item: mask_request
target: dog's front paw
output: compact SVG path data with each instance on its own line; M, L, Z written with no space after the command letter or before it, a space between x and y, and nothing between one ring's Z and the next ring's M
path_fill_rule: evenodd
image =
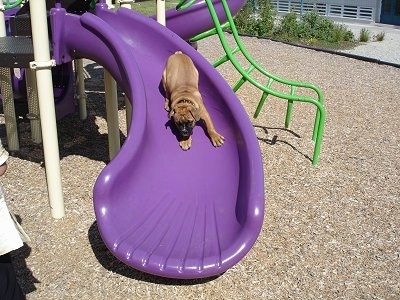
M185 151L190 149L192 140L190 136L188 139L182 140L179 142L179 144L182 149L183 150Z
M223 145L225 138L223 136L216 132L215 132L211 134L210 135L211 141L214 147L219 147Z

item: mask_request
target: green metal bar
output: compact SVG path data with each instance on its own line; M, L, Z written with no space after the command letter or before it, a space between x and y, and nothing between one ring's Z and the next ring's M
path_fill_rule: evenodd
M325 111L322 106L317 106L318 108L319 115L317 135L316 136L314 150L312 162L313 165L317 165L321 149L322 140L324 131L324 127L326 116Z
M302 82L298 82L284 79L280 77L274 75L268 72L259 65L251 56L247 51L240 38L238 33L228 6L226 0L221 0L229 24L236 43L247 60L257 68L257 70L266 76L272 78L278 82L289 85L293 85L301 87L309 88L313 90L317 93L317 97L319 101L322 101L323 97L322 91L317 87L309 83ZM209 10L215 25L216 25L216 31L219 36L220 40L225 51L226 51L227 43L226 39L221 29L219 28L221 25L212 3L212 0L206 0ZM238 62L231 59L234 66L239 72L241 71ZM290 99L290 97L287 98L288 94L279 93L277 97ZM257 84L256 82L251 82L256 86L262 90L263 90L262 86Z
M9 0L3 0L4 8L6 10L14 8L18 6L22 3L22 0L18 0L14 2L15 1Z
M185 0L181 0L177 5L176 8L177 10L181 10L185 9L189 7L193 4L194 4L195 0L191 0L189 1Z
M195 36L188 41L191 42L196 42L200 40L216 34L217 34L217 32L216 28L213 28L206 31ZM228 28L230 28L230 26L229 22L227 22L222 25L221 26L223 30L226 30Z
M289 128L290 123L291 119L291 116L293 108L293 100L288 100L287 104L287 108L285 120L285 128Z
M319 129L320 117L321 119L320 115L320 111L318 110L317 110L314 124L314 127L312 139L314 142L317 138Z
M263 92L257 107L255 112L253 116L253 118L257 118L258 117L261 110L267 97L269 94L267 92Z
M295 100L299 99L299 101L307 102L316 100L311 98L302 96L297 97L287 94L272 90L266 90L264 86L251 77L245 73L245 71L233 55L230 49L227 41L223 33L218 17L212 4L211 0L205 0L209 6L210 13L214 22L216 26L216 30L219 37L221 43L228 58L236 69L240 73L246 77L246 79L262 91L266 91L273 95L277 97L286 99L291 100ZM296 82L288 81L282 79L269 73L264 71L263 74L273 79L278 82L295 85ZM260 68L254 60L250 56L250 63L254 65L257 70L261 71ZM243 47L240 42L239 46L242 53L245 54ZM222 0L223 4L226 0Z
M290 123L291 117L293 106L293 100L288 100L287 107L287 109L285 121L285 128L288 128ZM295 95L295 92L297 87L295 86L291 86L291 95Z
M229 59L227 55L223 55L212 64L214 68L216 68L222 64L228 61L229 61Z
M253 116L255 118L257 118L264 104L266 99L269 94L268 92L264 91L260 99L259 103ZM269 78L268 82L266 86L269 90L274 80L271 78Z
M233 88L232 88L235 93L246 81L247 81L245 77L243 75L240 80L235 84ZM247 69L246 74L249 74L255 69L253 65L249 65L251 66Z
M223 31L222 26L219 20L211 0L205 0L207 4L211 17L215 25L215 29L211 32L218 35L222 46L226 54L223 59L218 61L221 64L229 60L242 76L238 83L232 88L236 91L247 81L263 91L262 96L255 113L255 117L257 117L268 95L272 95L284 99L288 100L287 112L286 113L285 127L289 127L292 111L293 101L307 102L313 104L317 107L317 112L314 125L313 136L313 140L315 140L315 146L313 158L313 164L317 164L321 145L325 119L325 110L323 104L323 92L317 87L310 83L287 80L269 73L258 64L247 51L240 38L228 5L226 0L221 0L232 34L237 45L240 51L250 64L261 73L269 78L268 86L264 86L252 77L241 65L234 56L229 46ZM276 81L285 85L289 85L291 89L290 93L286 92L280 92L270 88L273 81ZM310 89L316 93L317 98L299 95L295 95L295 91L299 87Z
M245 77L243 75L233 87L232 89L234 92L238 92L236 91L247 81Z
M320 122L320 117L321 119L320 112L321 111L317 110L316 114L314 127L312 139L313 140L315 141L317 137L319 128L318 125ZM322 104L322 101L321 102Z
M212 64L214 68L215 68L228 61L229 61L229 59L227 55L223 55ZM235 48L235 49L231 51L232 55L238 52L239 50L240 52L240 48L238 47Z

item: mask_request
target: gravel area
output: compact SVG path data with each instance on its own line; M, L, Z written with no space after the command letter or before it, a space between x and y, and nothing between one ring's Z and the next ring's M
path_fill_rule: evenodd
M373 23L369 24L351 23L343 23L343 25L347 26L354 34L357 39L359 38L360 32L363 28L369 31L371 38L370 42L363 43L353 49L340 51L342 52L349 53L366 57L377 59L383 62L387 62L396 64L400 65L400 26ZM381 33L384 33L384 39L381 41L375 41L374 36Z
M290 79L312 82L324 90L327 115L326 126L319 164L313 167L310 160L313 149L311 138L315 109L311 104L295 103L290 130L284 130L285 101L271 98L257 119L252 119L264 160L266 209L263 229L254 247L242 261L217 278L183 281L160 278L141 273L126 266L113 257L103 244L96 226L92 202L92 188L99 173L108 161L107 137L102 76L102 68L87 60L86 70L90 77L86 82L89 118L85 121L80 121L77 113L58 122L62 175L66 215L62 220L52 220L49 209L41 145L33 145L29 140L29 123L20 122L21 151L12 154L9 160L9 168L2 180L12 210L18 215L32 242L15 252L13 256L20 282L29 299L306 299L400 299L400 194L399 189L400 159L399 146L400 110L397 104L400 93L400 69L257 38L244 37L243 41L255 58L272 73ZM237 95L251 117L262 94L250 85L245 85ZM209 60L215 60L222 52L216 36L199 42L199 51ZM229 64L225 64L218 69L231 85L240 77ZM123 99L121 95L120 108L122 142L126 132ZM2 125L0 135L6 135Z

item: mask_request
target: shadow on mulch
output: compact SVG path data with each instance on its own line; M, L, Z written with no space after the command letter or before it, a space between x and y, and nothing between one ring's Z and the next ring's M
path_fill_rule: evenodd
M299 150L299 149L290 143L282 139L278 139L278 135L274 134L271 138L267 138L268 134L269 134L268 130L273 130L286 132L290 134L296 138L301 138L301 136L291 130L286 128L270 127L263 126L259 125L253 125L254 128L260 128L264 136L261 137L256 131L256 133L257 139L260 141L272 146L277 144L278 143L282 143L290 147L295 151L302 155L303 156L311 162L312 162L312 158L308 155Z
M57 122L58 137L59 143L59 154L61 159L70 155L78 155L86 157L92 160L101 161L105 163L109 163L108 141L108 137L107 133L101 134L98 127L95 122L96 116L90 114L86 120L80 120L79 117L74 114L63 119ZM20 150L12 152L12 156L22 159L42 164L44 163L43 146L42 144L35 144L30 139L30 124L25 122L20 122L18 126L19 127L20 145ZM121 131L120 133L120 141L121 145L125 142L125 137Z
M36 278L35 278L32 272L28 267L26 263L26 258L28 258L31 252L31 248L25 243L22 247L12 252L13 265L20 285L22 290L23 290L24 294L28 294L36 290L35 284L41 282Z
M126 265L117 259L108 249L102 240L97 226L96 220L91 226L88 231L88 237L94 254L99 262L104 268L108 270L126 277L132 279L140 281L158 284L169 285L178 285L182 286L191 285L203 284L214 280L220 276L215 276L207 278L199 279L177 279L165 278L145 273L132 268Z
M20 285L25 295L26 294L33 292L36 290L35 284L41 282L36 278L35 278L32 272L28 267L26 263L26 258L28 258L31 252L31 248L25 242L22 247L18 249L11 252L12 260L15 271ZM22 225L22 220L20 216L16 214L17 221Z

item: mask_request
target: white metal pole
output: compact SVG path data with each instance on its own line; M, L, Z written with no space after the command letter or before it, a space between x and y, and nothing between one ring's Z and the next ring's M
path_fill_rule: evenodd
M83 63L83 59L76 59L74 61L76 77L77 93L78 104L79 110L79 115L81 120L86 120L87 118L87 96L85 92L84 79Z
M2 1L0 4L0 37L6 36L7 35L6 26L6 21L4 17L4 5Z
M166 25L165 8L165 0L156 0L156 7L157 13L156 11L157 18L157 22L165 26Z
M5 8L3 3L1 1L0 6L0 37L5 37L6 35L5 17L4 12Z
M132 111L132 107L131 103L125 94L124 98L125 100L126 118L127 131L128 133L131 125Z
M50 52L47 21L47 15L45 1L41 0L30 0L30 9L34 55L34 62L30 63L31 69L36 70L37 85L39 101L45 163L47 183L51 213L54 218L62 218L65 214L64 204L62 191L59 152L53 87L51 69L55 62L50 59Z
M120 7L129 8L127 9L132 9L132 4L136 1L132 0L119 0L119 3Z
M109 8L112 8L113 7L112 0L106 0L106 3Z
M117 87L116 82L109 72L104 68L104 81L105 89L106 109L106 113L108 131L109 151L109 155L111 161L118 152L120 148L120 136L119 129L118 110Z

